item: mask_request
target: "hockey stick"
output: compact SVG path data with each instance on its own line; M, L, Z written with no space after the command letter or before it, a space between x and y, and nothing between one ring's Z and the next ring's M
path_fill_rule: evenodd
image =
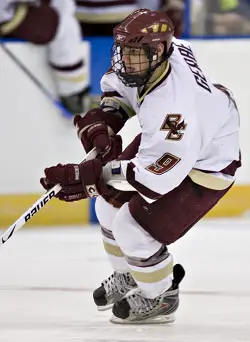
M68 118L72 118L72 113L69 112L60 101L54 98L53 96L43 85L30 71L6 46L0 39L0 45L2 49L19 67L33 82L41 91L54 105L56 107L61 111L64 116Z
M48 191L39 199L26 211L0 236L0 247L7 241L12 237L12 235L22 227L33 217L57 194L58 194L61 189L61 185L58 184ZM85 157L83 161L82 162L95 158L96 154L96 150L94 147Z

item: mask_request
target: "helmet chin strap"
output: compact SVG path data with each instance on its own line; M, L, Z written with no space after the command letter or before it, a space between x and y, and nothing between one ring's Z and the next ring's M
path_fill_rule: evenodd
M147 84L150 79L153 75L156 70L165 60L166 59L163 59L161 60L154 65L153 68L151 65L151 71L149 76L146 81L145 85ZM156 57L158 57L157 54Z

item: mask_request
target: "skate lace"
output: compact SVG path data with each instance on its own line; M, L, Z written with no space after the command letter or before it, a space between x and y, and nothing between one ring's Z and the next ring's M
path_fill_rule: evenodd
M135 283L129 273L125 274L115 272L102 283L106 291L107 296L113 295L116 293L122 294L122 295L126 294L129 290L135 287Z
M161 307L163 298L168 297L170 301L169 301L169 305L174 308L176 306L170 303L174 303L175 302L178 303L175 299L178 294L178 289L170 289L166 292L161 295L160 295L154 299L147 298L143 296L141 291L137 288L136 292L128 296L127 295L127 300L129 303L131 309L131 313L135 315L139 315L138 314L146 316L150 314L154 311ZM170 298L173 298L172 301ZM173 301L174 298L174 302Z
M156 308L159 304L161 299L161 296L160 296L155 299L144 298L141 294L139 290L138 293L133 294L127 297L131 310L132 314L138 314L138 313L142 314L146 314L150 312Z

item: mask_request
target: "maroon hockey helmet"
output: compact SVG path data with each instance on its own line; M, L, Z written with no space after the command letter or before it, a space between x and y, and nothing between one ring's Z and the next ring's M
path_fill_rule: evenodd
M157 67L165 60L169 58L173 50L172 43L174 32L174 27L171 21L164 12L154 11L146 9L140 9L133 12L114 28L114 44L112 50L112 69L126 86L137 87L144 85L149 79ZM136 49L139 56L143 55L139 51L143 51L144 56L146 55L148 62L147 68L140 67L138 73L138 64L144 64L140 62L140 58L138 58L136 72L131 72L130 70L126 70L126 65L124 62L125 55L128 56ZM164 44L164 52L161 59L158 58L158 52L157 48L160 42Z

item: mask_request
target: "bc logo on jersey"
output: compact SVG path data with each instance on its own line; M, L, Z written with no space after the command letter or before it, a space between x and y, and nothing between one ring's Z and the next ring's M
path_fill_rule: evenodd
M173 140L178 141L182 139L184 134L185 128L186 130L187 125L184 121L184 119L181 114L167 114L167 115L160 129L160 130L168 132L166 138L166 140Z

